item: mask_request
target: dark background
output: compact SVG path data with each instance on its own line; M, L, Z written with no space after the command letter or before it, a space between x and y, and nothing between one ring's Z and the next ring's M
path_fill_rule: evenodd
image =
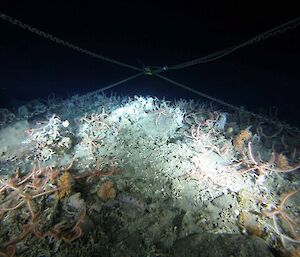
M92 1L27 1L0 1L0 11L23 22L81 47L100 54L141 68L141 63L148 65L169 66L204 56L211 53L243 42L259 34L300 16L298 7L288 2L265 2L265 6L254 2L236 1L163 1L98 1L98 5ZM266 112L273 107L279 108L279 117L293 125L300 125L300 115L298 86L300 81L300 25L297 28L250 46L245 47L223 58L216 61L162 74L205 93L235 105L257 112L262 109ZM47 40L0 19L0 107L11 107L15 104L39 98L47 98L51 93L63 97L95 90L135 74L135 71L102 61ZM121 85L106 93L114 92L125 95L151 95L170 99L178 97L200 99L195 95L157 78L144 76Z

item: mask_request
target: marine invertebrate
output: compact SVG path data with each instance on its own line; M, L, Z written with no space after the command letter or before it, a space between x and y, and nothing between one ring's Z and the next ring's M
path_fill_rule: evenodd
M277 162L278 162L278 165L280 169L289 169L290 167L290 166L286 157L282 152L281 154L279 154Z
M56 224L50 232L48 232L48 235L58 240L62 240L67 243L70 243L82 236L82 230L81 226L85 219L86 215L86 209L84 208L80 213L78 218L75 224L72 229L66 232L67 231L64 231L63 227L65 224L65 222L64 221Z
M242 210L239 214L238 217L238 226L244 231L251 235L254 235L259 237L263 237L265 236L265 232L263 228L259 223L256 218L256 217L253 213Z
M244 146L245 142L251 138L252 136L251 130L250 132L249 129L245 129L241 131L240 132L236 137L234 140L233 144L235 149L240 152L242 151Z
M279 204L271 210L269 211L263 211L263 213L266 217L271 218L273 219L274 227L272 226L268 226L271 228L279 235L282 241L283 246L285 246L285 240L296 243L300 243L300 237L298 234L297 236L296 228L300 228L300 223L296 219L296 218L291 216L287 211L286 204L289 199L296 194L300 192L300 190L298 189L285 194L281 196ZM279 227L277 220L279 217L282 224L282 226L284 222L288 227L285 232L282 232L282 228ZM285 234L290 232L291 236Z
M255 158L252 147L252 142L248 142L247 153L243 153L244 157L244 159L238 162L236 165L242 165L247 167L240 172L245 173L253 171L257 171L260 175L267 175L271 172L275 172L284 173L295 171L300 168L300 164L293 166L288 165L287 160L286 160L279 156L279 158L276 164L276 153L272 151L269 161L264 161L260 159L258 160ZM280 167L275 167L278 166Z
M7 257L12 257L14 256L16 251L15 246L11 244L12 245L8 245L5 250L6 251L0 251L0 256Z
M68 120L62 121L58 115L53 114L49 121L43 121L39 122L37 128L31 128L26 131L29 136L27 140L22 143L30 144L33 149L32 152L34 154L34 158L38 160L45 161L51 159L54 154L59 150L68 149L71 147L72 142L69 136L70 134L68 126L69 126Z
M69 172L67 171L66 171L59 177L58 182L58 184L59 190L55 193L57 198L60 199L70 194L71 192L71 176Z
M61 190L65 190L66 185L63 184L55 186L51 180L56 177L56 172L50 167L44 167L33 165L32 171L28 174L24 176L18 171L11 179L0 179L0 191L3 195L0 203L1 217L14 217L11 221L19 223L17 227L21 227L17 234L11 236L6 243L1 242L3 247L5 251L0 252L0 256L13 256L15 247L17 243L25 239L30 234L39 239L43 239L49 234L43 230L44 225L43 220L39 217L43 216L42 212L43 208L41 204L42 200L47 205L47 201L44 201L49 195ZM14 215L9 215L14 211L19 210L22 206L22 219L16 221ZM4 239L0 238L1 241Z
M277 162L279 169L278 169L275 171L282 172L287 172L294 171L300 168L300 163L293 166L289 164L289 162L287 158L284 154L282 154L282 153L278 155Z
M110 180L105 182L104 182L99 188L97 191L97 195L101 200L106 201L110 199L114 199L116 196L116 190L112 181Z
M108 171L103 171L100 167L100 159L97 159L96 163L96 167L95 171L88 171L80 175L74 177L75 180L80 183L89 183L96 177L108 176L112 176L117 170L116 166L113 163L108 169Z
M36 218L35 217L34 205L33 201L38 198L55 192L62 189L58 187L49 189L47 186L51 176L52 169L48 167L44 168L40 167L38 169L34 166L32 171L28 175L24 177L18 177L17 175L10 179L6 180L0 179L0 184L3 186L0 188L0 192L6 191L6 195L4 203L0 205L2 212L6 212L15 210L26 204L30 213L32 219ZM13 203L17 202L15 205L11 206L12 201Z

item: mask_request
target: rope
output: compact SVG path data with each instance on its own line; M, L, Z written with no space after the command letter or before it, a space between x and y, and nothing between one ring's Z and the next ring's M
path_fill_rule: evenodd
M195 65L199 64L206 63L216 60L217 60L241 48L258 42L266 39L283 33L287 31L295 28L300 25L300 17L294 19L272 29L260 34L249 40L245 41L245 42L235 46L230 47L225 49L211 54L200 58L174 65L163 70L174 70L181 69Z
M91 97L100 93L103 93L105 90L110 89L116 86L129 81L143 75L143 73L139 73L134 75L117 82L114 83L102 88L98 89L98 90L87 93L79 97L80 101L84 101L87 99L91 99ZM0 116L2 115L3 120L0 120L0 128L9 124L14 121L23 119L25 117L23 116L19 116L18 113L13 113L6 109L1 109L0 107ZM54 103L53 103L45 108L34 111L27 115L26 118L28 119L41 114L45 113L49 111L52 111L65 105L65 100L61 100L60 102Z
M144 74L143 72L136 74L127 78L117 82L109 85L105 87L99 89L86 94L85 95L89 96L96 95L96 94L104 92L106 90L110 89L119 85L123 83L127 82L140 76Z
M154 75L179 87L180 87L197 95L208 99L227 107L231 109L236 111L245 113L249 115L278 126L279 125L288 129L290 129L300 133L300 131L298 127L292 126L284 122L280 121L275 121L267 117L247 110L243 107L239 107L235 106L217 98L213 97L201 92L194 89L188 86L168 78L157 73L153 73L153 75Z
M25 24L22 22L0 12L0 18L11 23L31 32L32 32L40 36L67 47L69 47L69 48L88 55L108 62L121 66L135 70L140 71L144 70L142 69L125 63L106 57L101 55L82 48L80 47L67 42L57 37L51 35L29 25Z
M79 97L79 98L83 100L83 99L87 99L91 97L100 93L102 93L106 90L110 89L119 85L123 83L127 82L136 78L144 74L142 72L129 77L114 83L107 86L91 92L89 92ZM60 106L60 105L64 105L64 100L63 100L59 103L52 106L54 107L49 107L47 110L47 111L53 109L54 109Z
M177 86L182 88L195 94L208 99L212 101L216 102L220 104L228 107L235 110L239 111L242 109L238 107L237 107L226 102L216 98L208 95L199 91L196 90L181 83L175 81L159 74L158 73L154 73L154 75Z
M300 17L285 23L272 29L260 34L241 44L234 46L225 49L208 55L203 57L169 67L165 66L162 67L158 66L149 66L142 69L98 54L74 45L44 32L0 12L0 18L22 28L30 31L40 36L67 47L80 52L114 64L142 72L139 73L95 91L84 95L86 96L90 96L114 87L121 84L138 77L142 75L154 75L177 86L194 93L197 95L218 103L231 109L238 111L242 111L250 115L272 123L278 123L264 116L248 111L241 107L237 107L224 101L193 89L192 88L161 75L159 73L169 70L173 70L185 68L193 65L210 62L221 58L241 48L285 32L285 31L293 29L300 25ZM287 128L289 128L299 132L299 129L282 122L280 124Z

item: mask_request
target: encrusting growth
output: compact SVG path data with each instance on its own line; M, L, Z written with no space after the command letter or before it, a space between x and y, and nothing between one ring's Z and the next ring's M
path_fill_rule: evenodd
M58 180L58 186L60 189L56 192L56 196L58 199L62 199L63 198L71 193L71 176L69 172L67 171L63 173Z
M240 152L242 151L246 141L250 139L252 137L252 133L247 129L245 129L241 131L240 132L234 140L233 144L235 149Z

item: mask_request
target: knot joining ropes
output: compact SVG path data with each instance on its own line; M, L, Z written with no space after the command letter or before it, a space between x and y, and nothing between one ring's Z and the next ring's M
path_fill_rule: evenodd
M200 96L228 107L234 110L239 110L247 113L253 116L259 117L260 115L247 111L243 108L232 105L221 100L194 89L188 86L170 79L164 76L160 75L160 73L170 70L177 70L199 64L206 63L217 60L241 48L261 41L274 36L278 35L295 28L300 25L300 17L299 17L258 35L238 45L235 45L200 58L170 66L148 66L141 68L139 68L129 64L112 59L90 51L65 41L24 23L7 15L0 12L0 18L11 23L47 39L72 49L91 56L120 66L140 72L136 74L117 82L102 88L94 92L101 92L141 76L141 75L150 76L154 75L179 87L194 93Z

